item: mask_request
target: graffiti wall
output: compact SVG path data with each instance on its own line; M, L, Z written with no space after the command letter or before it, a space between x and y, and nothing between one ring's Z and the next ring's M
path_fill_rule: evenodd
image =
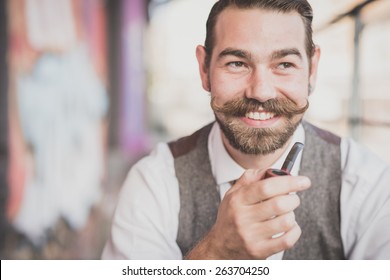
M13 229L28 240L34 248L42 248L46 243L59 219L72 230L77 231L85 226L91 209L101 198L101 183L105 173L106 116L108 108L106 69L105 22L104 1L86 0L81 1L73 0L13 0L7 1L9 49L8 53L9 73L9 151L10 155L8 173L9 191L7 209L7 215Z

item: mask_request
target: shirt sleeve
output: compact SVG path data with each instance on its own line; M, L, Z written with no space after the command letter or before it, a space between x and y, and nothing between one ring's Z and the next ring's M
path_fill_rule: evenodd
M102 259L133 259L137 260L154 259L182 259L182 254L176 242L178 223L178 215L180 207L178 183L175 174L173 159L167 144L159 144L154 152L134 165L131 169L120 192L117 207L114 216L110 236L103 251Z
M343 140L341 148L342 154L342 162L343 178L341 196L341 230L345 253L348 259L390 259L390 169L389 165L367 149L358 144L352 140Z

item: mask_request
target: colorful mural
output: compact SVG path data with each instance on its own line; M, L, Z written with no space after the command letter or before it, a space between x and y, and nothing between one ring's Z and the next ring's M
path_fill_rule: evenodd
M9 60L10 78L9 103L9 129L10 157L8 174L9 182L9 196L7 208L8 217L16 231L25 236L38 248L44 245L53 226L62 218L72 230L80 230L86 223L91 209L101 196L101 184L104 172L106 117L108 106L105 46L105 15L103 1L91 1L61 0L57 1L35 0L8 0L9 30Z

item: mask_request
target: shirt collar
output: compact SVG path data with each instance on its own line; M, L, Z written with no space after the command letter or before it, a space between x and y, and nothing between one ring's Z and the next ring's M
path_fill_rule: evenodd
M208 143L208 147L212 171L214 177L218 185L236 180L242 175L245 169L232 159L226 150L223 144L221 134L222 133L219 126L216 121L213 126L209 135ZM269 168L281 168L282 165L288 153L295 142L299 142L304 143L305 139L304 129L300 123L293 136L293 141L291 141L290 145L282 155L275 163L275 164ZM302 151L296 160L296 161L291 172L292 175L298 175L301 160L302 156Z

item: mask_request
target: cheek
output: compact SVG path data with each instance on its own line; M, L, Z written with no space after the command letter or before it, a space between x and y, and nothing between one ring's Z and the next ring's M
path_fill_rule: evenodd
M285 96L287 98L291 100L299 106L305 106L307 102L308 94L308 79L304 79L299 77L281 77L280 80L275 84L279 84L278 88L281 94Z
M211 93L216 99L225 100L230 100L237 97L244 96L246 84L244 77L235 77L230 75L219 73L212 73L209 78L211 87Z

